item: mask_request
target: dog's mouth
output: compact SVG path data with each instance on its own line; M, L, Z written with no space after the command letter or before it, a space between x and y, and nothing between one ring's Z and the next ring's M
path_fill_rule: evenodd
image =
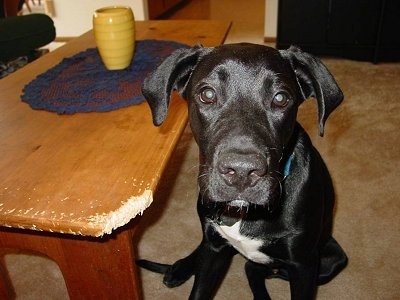
M225 202L214 202L212 212L213 210L215 215L210 218L218 223L230 226L237 222L238 220L242 219L252 219L256 220L262 216L265 216L266 211L264 206L261 206L242 199L237 199Z
M239 200L234 200L227 202L225 207L224 214L231 217L235 218L239 218L242 219L246 217L248 213L250 208L250 204L249 202L244 200L238 199Z
M228 202L227 205L231 207L234 207L240 209L244 209L245 207L245 209L249 207L250 203L244 200L238 199L237 200L233 200Z
M236 199L238 200L234 200L226 202L225 203L225 212L232 213L236 213L241 215L249 213L251 211L258 210L265 211L265 210L269 213L273 213L275 206L274 207L275 201L270 200L267 204L263 205L255 203L240 199Z
M248 188L240 192L235 186L220 186L224 183L215 184L216 180L208 180L206 184L199 185L208 187L202 190L200 188L200 192L203 196L203 199L207 199L208 202L220 203L225 206L227 210L235 211L239 211L243 210L248 211L257 208L267 209L268 212L272 212L276 207L281 196L282 187L281 189L281 183L279 179L274 177L269 177L260 181L256 186Z
M238 199L240 200L234 200L223 203L219 202L219 208L217 211L218 218L219 222L220 222L226 225L237 222L237 220L246 218L248 215L250 208L251 210L251 206L248 201L242 200Z

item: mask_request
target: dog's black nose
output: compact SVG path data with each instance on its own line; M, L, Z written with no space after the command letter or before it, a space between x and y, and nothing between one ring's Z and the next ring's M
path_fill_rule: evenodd
M218 170L221 176L228 185L237 187L240 191L247 187L255 185L261 177L265 176L267 172L267 163L265 158L260 155L254 154L247 154L228 153L220 155L218 165Z

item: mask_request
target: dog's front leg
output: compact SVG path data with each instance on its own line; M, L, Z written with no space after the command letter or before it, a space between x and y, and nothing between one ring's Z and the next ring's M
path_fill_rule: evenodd
M192 300L207 300L212 299L218 287L225 275L232 260L233 255L237 252L230 246L226 245L220 248L214 248L208 242L203 243L197 258L194 284L189 299Z
M248 282L252 291L254 300L269 300L271 299L266 288L265 284L265 280L271 273L270 269L263 265L255 263L251 261L247 261L245 265L245 269Z
M293 265L288 268L289 274L290 285L291 297L292 300L308 300L315 299L317 287L318 260L314 259L312 263L308 262L307 264L299 264Z

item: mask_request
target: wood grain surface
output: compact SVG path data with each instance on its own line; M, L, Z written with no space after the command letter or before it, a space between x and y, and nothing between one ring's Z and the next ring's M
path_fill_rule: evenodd
M105 113L80 113L72 115L58 115L52 112L33 110L19 98L23 87L37 76L57 64L63 59L95 45L92 32L88 32L80 37L70 41L64 46L44 56L0 81L0 225L15 228L23 228L43 231L95 236L102 236L127 223L138 214L142 213L153 201L153 195L160 177L187 122L187 110L185 102L175 94L173 98L170 111L164 124L159 127L153 127L149 106L145 103ZM222 43L229 28L229 22L207 21L144 21L136 23L136 39L156 39L171 40L192 45L216 46Z

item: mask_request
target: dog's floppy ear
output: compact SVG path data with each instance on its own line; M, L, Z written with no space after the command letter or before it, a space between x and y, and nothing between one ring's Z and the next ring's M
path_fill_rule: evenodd
M330 114L343 100L343 94L332 75L323 63L318 58L300 50L299 48L292 46L286 50L280 50L281 55L285 58L288 59L292 67L295 72L300 89L304 98L313 97L317 99L318 107L319 135L323 136L324 132L324 126L327 119Z
M181 94L194 68L197 64L200 54L206 49L200 46L195 46L195 47L176 50L161 63L144 81L142 88L142 93L146 99L151 109L154 125L158 126L162 124L166 117L172 91L176 89Z

